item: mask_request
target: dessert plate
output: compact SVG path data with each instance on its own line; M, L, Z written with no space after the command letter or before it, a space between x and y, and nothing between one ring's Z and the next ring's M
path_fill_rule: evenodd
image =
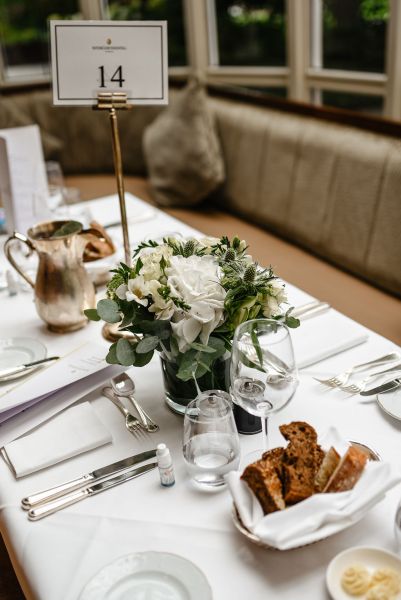
M326 584L332 600L350 600L355 597L345 592L341 585L341 578L344 571L349 567L356 564L360 564L366 567L372 573L375 569L389 568L397 572L401 578L401 560L396 554L380 548L370 547L354 547L346 550L340 553L333 558L328 567L326 573ZM399 600L401 594L392 597L393 600Z
M4 338L0 339L0 370L15 367L45 358L47 353L46 347L42 343L35 339L23 337L16 337L14 338ZM18 373L0 378L0 383L13 380L24 376L41 367L41 364Z
M98 572L82 591L79 600L144 600L157 600L164 598L170 600L212 600L212 591L206 578L199 568L188 560L180 556L168 553L151 551L123 556L108 565Z
M401 387L400 387L382 394L377 394L377 402L381 409L392 417L398 420L401 420Z

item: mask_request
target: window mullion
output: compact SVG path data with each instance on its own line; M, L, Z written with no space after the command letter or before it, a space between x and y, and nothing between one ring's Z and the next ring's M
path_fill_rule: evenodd
M205 74L209 63L209 32L207 14L207 0L183 0L184 4L184 15L188 57L191 70L199 74Z
M386 57L387 86L386 89L386 99L384 113L388 118L399 120L401 119L401 39L400 35L401 27L401 6L399 0L390 0L390 13L389 26L387 38Z
M309 0L287 0L287 47L288 63L290 75L289 84L289 98L298 101L308 101L309 97L306 79L306 72L310 63L309 56L310 52L309 48L310 12Z

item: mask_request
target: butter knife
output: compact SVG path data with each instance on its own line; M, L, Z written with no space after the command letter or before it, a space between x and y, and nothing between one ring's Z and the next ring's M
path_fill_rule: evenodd
M28 510L39 504L53 500L65 494L89 485L93 482L95 483L108 477L117 474L121 471L125 471L130 467L156 456L156 450L152 449L126 458L83 475L79 477L52 488L40 491L22 499L21 505L24 510Z
M383 393L391 390L401 386L401 378L397 378L392 380L378 386L374 388L364 391L360 392L361 397L362 396L368 396Z
M26 370L30 370L31 368L51 361L57 360L61 357L55 356L39 360L29 363L24 364L16 367L12 367L5 369L0 370L0 379L11 376L17 374Z
M153 462L126 472L106 480L102 482L66 495L40 505L35 508L30 509L28 513L28 519L34 521L41 519L62 509L72 505L84 499L102 492L140 476L152 470L157 466L157 462Z

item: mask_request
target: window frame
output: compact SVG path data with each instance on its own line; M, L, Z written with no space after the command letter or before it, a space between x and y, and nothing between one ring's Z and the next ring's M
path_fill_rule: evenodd
M333 91L382 96L384 100L384 117L397 120L401 119L401 35L396 34L401 31L401 3L396 0L390 0L390 17L388 25L385 62L386 68L384 74L326 69L322 67L322 0L286 0L287 30L287 66L279 67L252 67L219 66L219 58L215 4L216 0L182 0L187 47L188 67L169 67L169 75L174 79L185 79L192 72L202 76L206 83L257 87L286 87L288 91L288 99L320 106L322 91ZM50 77L46 76L23 80L10 80L5 77L5 65L0 51L0 88L14 88L49 83ZM78 0L83 19L103 19L106 12L107 0Z

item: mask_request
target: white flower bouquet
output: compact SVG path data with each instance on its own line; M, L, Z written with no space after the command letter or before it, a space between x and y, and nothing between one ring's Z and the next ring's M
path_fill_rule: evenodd
M120 329L131 331L134 336L132 340L122 339L112 345L106 359L109 363L116 364L142 366L150 361L155 350L161 352L176 364L176 375L180 381L198 380L211 370L213 363L231 349L231 344L236 327L246 320L258 318L270 318L283 321L290 327L298 327L299 321L291 316L291 309L284 311L283 307L287 302L284 284L275 276L271 267L263 270L247 253L247 243L236 237L230 241L227 237L180 240L176 238L168 237L159 242L151 240L140 244L136 249L131 267L121 263L108 285L107 298L99 301L96 309L87 310L86 315L93 320L102 319L110 323L120 323Z

